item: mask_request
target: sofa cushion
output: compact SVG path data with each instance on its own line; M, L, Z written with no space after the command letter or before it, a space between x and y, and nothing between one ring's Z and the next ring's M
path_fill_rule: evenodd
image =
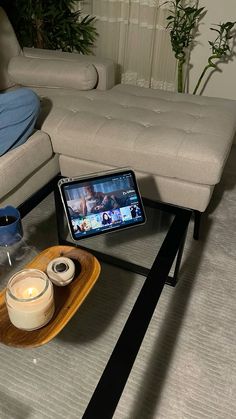
M33 58L27 58L23 56L12 57L9 63L8 71L11 78L14 82L24 85L33 86L43 86L55 88L61 88L66 87L81 90L89 90L94 88L97 82L97 72L93 64L66 60Z
M130 166L137 170L155 175L164 176L201 184L214 185L220 180L224 165L229 153L236 128L236 102L228 100L219 100L212 98L184 95L126 85L119 85L108 91L104 92L91 91L74 94L67 91L54 92L48 89L37 90L38 94L48 98L53 106L48 116L44 116L43 129L50 134L54 150L61 154L87 160L91 160L114 166Z
M0 197L3 197L11 191L24 180L31 175L52 158L53 152L50 139L47 134L37 130L24 144L10 151L1 157L0 174Z

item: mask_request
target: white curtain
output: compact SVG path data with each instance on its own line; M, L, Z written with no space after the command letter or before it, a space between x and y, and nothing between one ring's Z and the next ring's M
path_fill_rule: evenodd
M87 0L83 5L84 11L96 17L96 24L99 36L96 42L95 55L113 59L118 65L118 69L117 82L120 78L122 82L146 87L159 88L167 90L175 90L176 68L176 61L170 45L170 38L166 29L167 6L159 5L164 1L156 0Z

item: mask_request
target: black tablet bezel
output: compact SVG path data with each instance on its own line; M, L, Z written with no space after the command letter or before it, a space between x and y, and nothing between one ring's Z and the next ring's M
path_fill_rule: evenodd
M146 216L137 182L135 174L132 169L123 169L121 170L117 170L104 172L100 172L93 174L85 176L70 178L62 178L58 183L58 185L65 212L70 233L71 237L74 242L100 235L123 230L131 228L145 224L146 220ZM134 190L137 197L138 206L141 212L141 217L136 219L136 221L131 223L125 224L121 224L111 227L109 227L89 233L81 234L80 236L76 236L72 223L72 219L70 215L67 200L65 194L65 188L78 184L79 187L83 187L83 184L90 183L96 181L97 184L99 180L103 181L102 180L116 176L123 176L126 175L131 175L134 187Z

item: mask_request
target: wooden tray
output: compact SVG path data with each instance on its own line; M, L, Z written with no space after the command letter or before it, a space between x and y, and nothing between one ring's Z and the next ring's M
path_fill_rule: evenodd
M70 258L75 262L76 268L76 272L75 277L69 285L62 287L54 286L55 308L54 316L48 324L41 328L33 331L24 331L17 328L10 322L5 302L5 288L0 294L0 342L6 345L15 347L28 348L36 347L44 344L48 342L56 336L64 327L75 313L86 297L89 293L98 278L100 271L100 265L97 259L91 254L84 250L69 246L54 246L45 250L33 259L25 268L32 268L39 269L46 272L46 268L49 262L53 259L60 256L65 256Z

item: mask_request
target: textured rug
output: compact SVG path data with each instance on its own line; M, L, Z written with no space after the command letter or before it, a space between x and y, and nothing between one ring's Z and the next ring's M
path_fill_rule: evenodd
M115 419L232 419L236 417L236 303L235 256L236 234L236 175L235 160L236 154L234 150L227 165L221 184L217 186L204 223L201 240L197 242L192 241L192 224L190 225L179 282L176 288L165 287L151 322L114 416ZM143 277L103 263L101 276L93 290L78 312L63 331L50 343L41 347L29 350L15 349L0 345L0 419L76 419L81 418L91 396L144 281ZM25 240L30 244L33 253L56 243L53 197L49 197L24 219Z

